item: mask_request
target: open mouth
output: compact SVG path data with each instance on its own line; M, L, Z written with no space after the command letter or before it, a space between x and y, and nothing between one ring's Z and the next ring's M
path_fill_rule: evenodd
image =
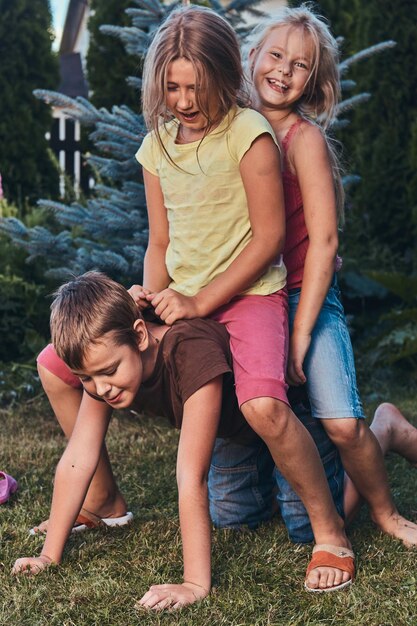
M276 79L268 78L267 77L267 81L270 86L275 90L281 93L285 93L289 88L288 85L281 81Z
M197 117L199 113L199 111L194 111L196 112L187 113L179 112L180 116L184 119L184 121L190 122L194 121Z

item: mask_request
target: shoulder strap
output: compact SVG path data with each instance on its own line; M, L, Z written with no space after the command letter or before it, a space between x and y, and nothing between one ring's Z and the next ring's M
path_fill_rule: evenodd
M289 129L282 142L282 146L285 153L286 154L290 145L292 139L298 130L302 123L306 122L303 118L299 118Z

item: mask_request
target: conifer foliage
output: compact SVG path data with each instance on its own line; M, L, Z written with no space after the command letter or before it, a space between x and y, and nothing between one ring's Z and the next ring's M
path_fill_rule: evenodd
M104 183L97 184L93 195L86 203L75 202L70 205L45 200L39 201L42 206L53 211L63 229L56 234L42 227L28 229L19 220L12 218L2 221L0 227L10 235L15 243L25 248L29 254L29 260L39 257L47 257L48 275L61 279L66 279L69 273L81 273L93 268L101 269L126 284L141 281L143 257L147 241L147 222L144 189L139 167L133 158L146 132L142 115L125 105L113 106L111 111L104 108L97 108L83 98L72 99L53 92L41 90L35 94L45 101L64 108L69 115L92 129L91 137L98 152L89 159ZM131 26L102 26L102 32L119 38L123 43L127 52L142 61L154 32L166 15L179 6L178 2L166 5L156 0L131 0L132 7L125 10L132 22ZM218 0L211 0L210 6L228 19L242 39L250 28L244 21L243 12L261 15L255 6L259 0L235 0L223 8ZM344 74L353 62L391 46L393 42L387 42L341 64ZM367 98L367 93L350 97L338 107L342 117L348 109ZM128 77L128 82L135 87L141 86L138 77ZM354 83L347 81L344 86L352 88ZM338 124L343 126L344 120L340 119Z
M33 89L41 87L46 88L55 88L59 82L58 61L51 49L53 37L51 27L51 17L48 0L0 0L0 172L2 176L5 197L22 207L28 201L34 201L41 195L50 196L58 192L58 172L49 155L45 133L51 129L51 111L33 97Z
M364 73L362 65L354 68L352 74L359 88L372 92L372 97L366 107L358 109L347 132L342 133L341 137L352 165L364 179L352 192L352 210L348 227L349 246L356 258L373 270L388 269L416 270L417 194L416 154L417 150L417 1L399 0L394 3L388 0L320 0L320 7L329 19L333 30L346 38L342 49L350 55L390 35L397 43L395 50L381 59L375 57L370 59Z
M92 91L90 99L95 106L110 108L114 105L123 104L130 106L133 110L137 110L140 100L140 93L127 84L126 79L127 74L137 75L139 68L138 60L133 57L126 55L122 42L114 38L109 37L101 31L101 25L106 24L118 24L122 26L130 26L130 19L125 11L131 4L131 0L90 0L90 6L92 13L88 23L88 28L90 37L87 58L87 66L89 86Z

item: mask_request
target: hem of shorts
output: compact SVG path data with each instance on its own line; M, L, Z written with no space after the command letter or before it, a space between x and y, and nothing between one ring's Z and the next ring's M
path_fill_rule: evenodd
M67 385L75 389L82 389L83 387L82 383L79 378L74 375L69 371L67 372L62 370L57 364L59 358L54 352L54 359L48 358L47 354L47 350L51 344L48 344L39 354L37 357L36 362Z
M288 400L286 391L287 387L281 386L281 388L277 390L277 383L266 385L263 380L259 386L252 387L252 391L244 394L237 394L239 406L240 410L244 403L257 398L270 397L281 401L290 407L290 404Z
M316 419L321 419L325 420L330 419L366 419L365 414L354 411L353 412L339 411L332 412L332 415L323 415L315 414L312 410L311 415Z

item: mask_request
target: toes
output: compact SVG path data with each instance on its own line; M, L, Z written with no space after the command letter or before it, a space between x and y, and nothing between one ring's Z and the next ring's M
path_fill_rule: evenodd
M322 589L320 590L330 589L348 581L350 578L349 573L336 568L322 567L317 567L310 572L306 580L307 586L312 589Z

